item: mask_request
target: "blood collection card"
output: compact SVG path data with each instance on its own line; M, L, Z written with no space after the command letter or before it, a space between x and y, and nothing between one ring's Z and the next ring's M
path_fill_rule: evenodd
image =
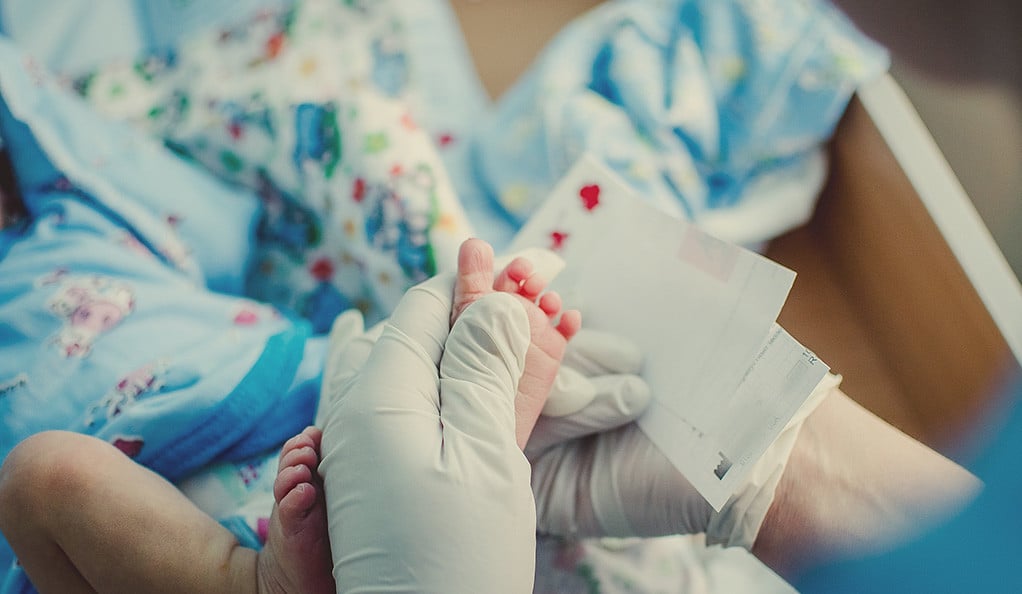
M642 201L625 182L597 161L586 156L572 168L512 242L511 251L532 247L548 248L563 257L567 265L550 287L561 293L567 307L582 310L584 327L614 332L635 342L645 352L643 375L653 389L654 403L638 422L650 438L713 506L719 509L828 370L826 365L774 323L795 278L795 273L751 251L714 238L688 222L662 213Z

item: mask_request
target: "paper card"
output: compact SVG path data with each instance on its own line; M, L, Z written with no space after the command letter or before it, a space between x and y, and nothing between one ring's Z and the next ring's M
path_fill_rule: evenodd
M784 359L797 342L776 337L764 353L764 344L796 276L793 272L746 249L715 239L685 221L665 215L641 201L623 181L596 161L585 157L562 180L541 209L529 221L512 243L511 251L533 246L550 248L564 257L566 268L550 287L561 293L566 306L581 309L585 327L615 332L635 342L646 355L643 375L653 389L655 404L640 421L640 426L706 499L719 509L753 460L758 458L816 384L801 392L802 381L776 399L757 399L759 393L748 386L774 386L772 361ZM721 462L722 451L735 469L714 475Z
M814 354L796 341L776 323L739 387L730 398L722 399L715 418L704 426L712 428L697 439L676 428L687 425L684 419L657 400L638 423L664 453L685 452L685 458L701 461L701 465L686 465L683 471L686 477L717 510L746 478L755 464L827 373L828 367ZM682 470L672 454L667 456Z

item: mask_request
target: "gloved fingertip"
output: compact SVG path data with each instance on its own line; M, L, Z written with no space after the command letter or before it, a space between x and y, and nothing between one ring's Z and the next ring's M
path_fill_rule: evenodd
M638 376L632 375L626 375L622 377L620 393L621 404L622 410L635 415L636 417L646 410L650 404L652 399L652 393L649 384Z
M605 411L604 414L622 421L634 420L644 412L652 400L651 390L647 382L637 375L624 374L618 375L601 376L591 379L597 391L596 398L599 410Z
M361 335L364 330L364 321L361 312L356 309L350 309L343 312L334 319L329 335L329 341L332 348L335 347L337 342L344 342L355 336Z
M562 367L559 371L543 409L542 414L549 417L562 417L578 412L590 404L596 398L596 388L590 380L578 372L570 368Z
M590 375L613 373L620 374L635 374L641 370L643 362L642 351L636 344L616 334L590 328L583 326L572 339L564 358L564 364Z

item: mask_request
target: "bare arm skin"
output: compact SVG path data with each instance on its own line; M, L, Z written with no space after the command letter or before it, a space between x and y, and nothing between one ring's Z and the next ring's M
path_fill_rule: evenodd
M883 550L915 535L923 529L952 515L972 500L982 487L980 481L965 469L898 430L836 389L807 420L803 427L754 546L753 553L768 566L789 580L801 570L817 563Z

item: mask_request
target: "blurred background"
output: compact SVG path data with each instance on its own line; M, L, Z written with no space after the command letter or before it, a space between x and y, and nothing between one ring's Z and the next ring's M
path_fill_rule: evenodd
M835 0L863 30L892 49L892 74L902 85L1011 265L1016 275L1022 279L1022 0L908 0L888 1L866 0Z

